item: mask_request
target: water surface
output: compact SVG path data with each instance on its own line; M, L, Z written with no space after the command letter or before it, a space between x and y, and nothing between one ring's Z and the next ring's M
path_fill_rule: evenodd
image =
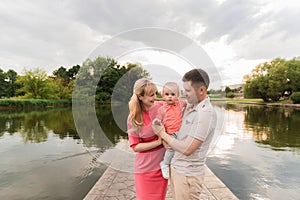
M109 149L127 140L126 130L126 119L128 111L126 106L102 106L96 109L96 124L102 128L100 132L95 129L93 124L83 118L91 114L89 109L85 109L77 113L80 120L75 124L71 108L60 109L9 111L0 111L0 199L16 200L21 199L27 200L42 199L82 199L92 187L106 168L99 158ZM209 167L233 192L240 199L279 199L299 199L300 189L300 111L292 108L273 108L261 106L235 105L215 104L215 108L219 115L226 117L220 121L223 126L222 133L207 161ZM115 155L109 155L113 161Z
M276 108L260 106L232 105L228 105L226 108L224 131L214 150L210 155L207 164L218 177L241 199L299 199L300 189L300 172L299 168L300 164L300 111L292 108ZM215 108L220 110L220 105Z

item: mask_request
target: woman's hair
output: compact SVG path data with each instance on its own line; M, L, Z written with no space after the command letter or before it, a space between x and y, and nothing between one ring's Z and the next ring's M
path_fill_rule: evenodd
M142 78L140 79L139 79L135 82L133 90L133 94L129 102L129 119L133 129L138 129L142 126L144 122L142 117L142 113L143 107L142 103L139 99L139 96L150 95L148 94L154 93L157 91L157 87L156 86L152 81L146 78Z

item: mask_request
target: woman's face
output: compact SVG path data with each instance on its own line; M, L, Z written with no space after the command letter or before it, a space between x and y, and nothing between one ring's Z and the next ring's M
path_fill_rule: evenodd
M142 102L143 108L143 109L147 110L151 108L154 104L156 97L156 91L152 92L150 94L146 94L143 96L139 96L139 100Z

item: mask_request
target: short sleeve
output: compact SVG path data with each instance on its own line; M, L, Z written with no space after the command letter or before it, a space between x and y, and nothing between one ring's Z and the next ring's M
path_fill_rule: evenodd
M129 123L129 119L127 119L127 130L129 142L130 147L133 149L134 149L136 145L140 142L140 140L137 133L135 133L137 132L132 130L132 126L130 122Z
M137 144L139 144L140 141L138 137L135 137L131 135L128 136L129 140L129 144L132 149L134 149L135 148Z
M159 108L157 112L156 118L162 121L164 117L164 107L163 106Z

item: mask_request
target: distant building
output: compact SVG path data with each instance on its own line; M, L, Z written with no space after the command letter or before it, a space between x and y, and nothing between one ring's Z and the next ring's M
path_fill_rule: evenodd
M223 86L221 86L221 91L225 91L225 88L228 87L232 90L240 89L241 93L243 90L243 85L245 84L241 83L239 84L235 84Z

